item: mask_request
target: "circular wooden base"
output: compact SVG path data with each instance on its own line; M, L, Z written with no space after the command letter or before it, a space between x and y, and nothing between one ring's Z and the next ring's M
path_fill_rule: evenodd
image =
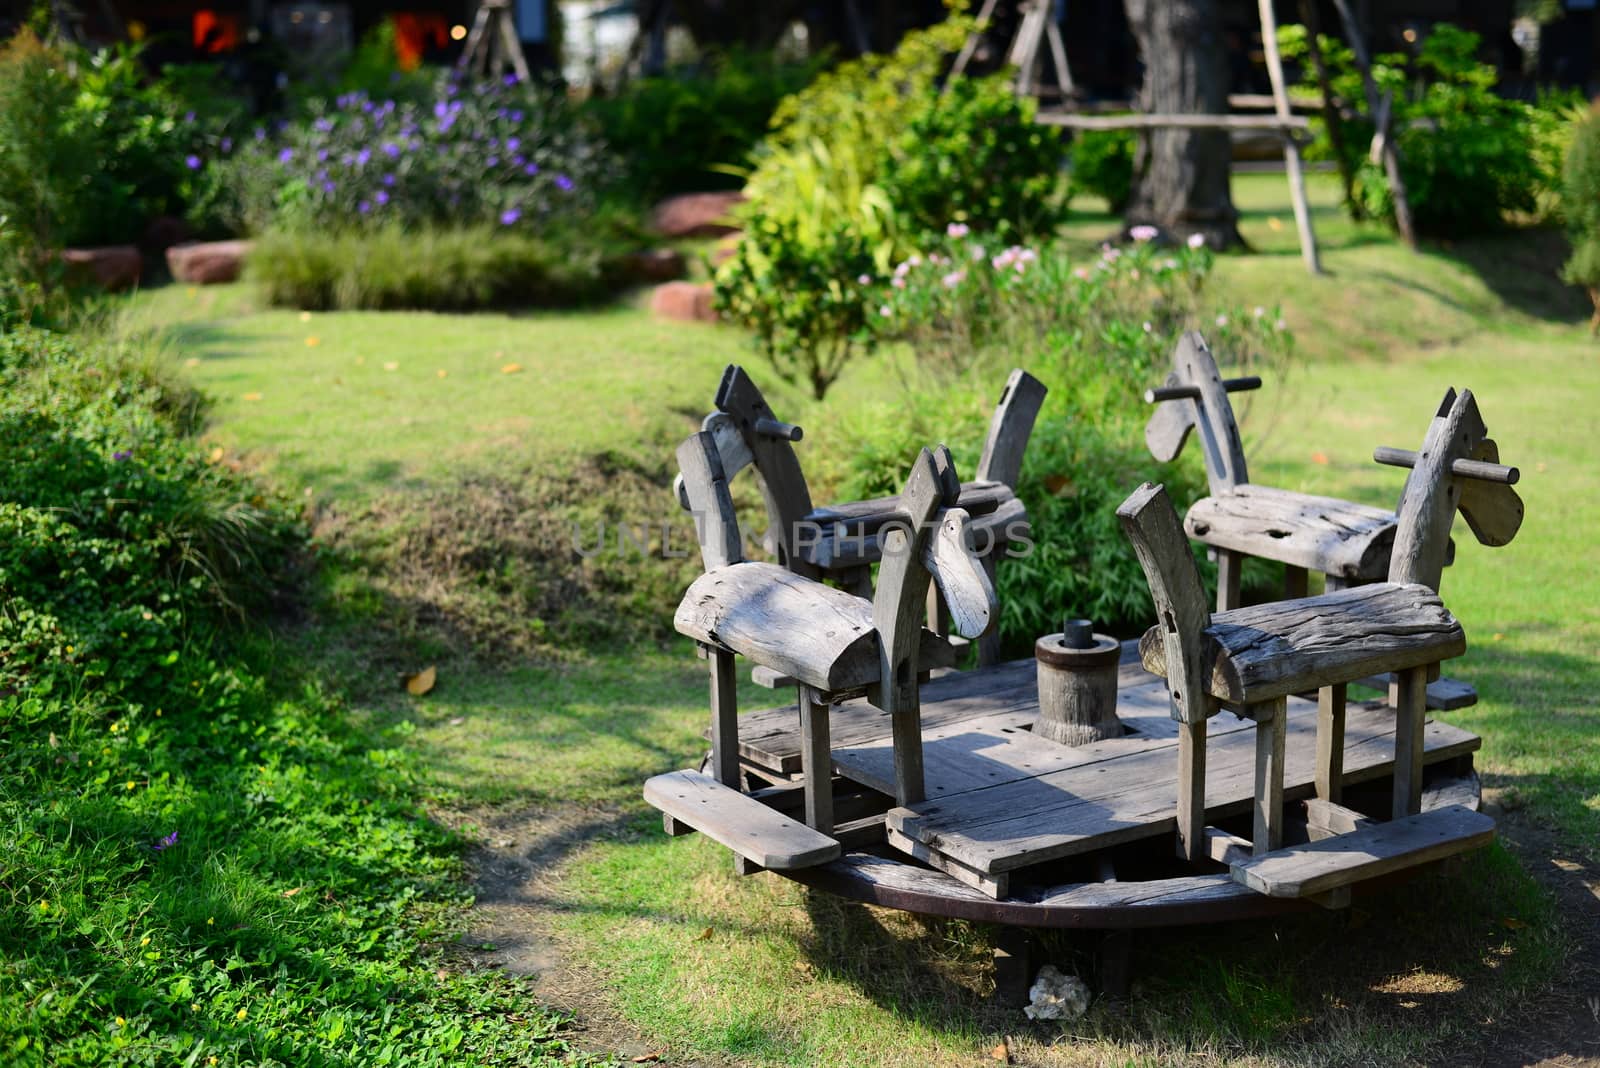
M943 873L897 856L854 851L829 864L777 874L849 899L921 914L1032 928L1122 929L1222 922L1297 912L1320 907L1309 899L1271 898L1234 882L1227 871L1130 882L1088 882L1033 889L1025 888L1005 900L995 900ZM1469 771L1465 777L1437 780L1424 791L1423 811L1447 804L1469 803L1475 809L1481 794L1477 775ZM1436 865L1426 864L1351 887L1356 894L1400 882Z

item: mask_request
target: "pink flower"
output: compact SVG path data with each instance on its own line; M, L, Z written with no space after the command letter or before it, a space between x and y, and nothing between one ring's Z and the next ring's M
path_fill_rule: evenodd
M879 309L879 315L882 317L890 317L892 313L891 308L887 305L882 305Z
M957 222L953 222L947 225L947 236L954 238L961 238L966 237L970 232L970 227L966 224Z
M1218 327L1226 327L1229 321L1227 316L1222 314L1218 314L1215 321Z
M1195 250L1202 248L1206 245L1206 239L1203 233L1195 233L1190 235L1186 242L1189 248Z
M873 280L871 275L864 273L859 276L857 280L860 285L869 285Z
M944 275L940 282L947 288L953 288L959 285L963 281L966 276L966 271L957 270Z
M1131 227L1129 233L1131 238L1137 242L1146 242L1152 240L1158 236L1159 232L1158 227L1146 224Z
M1090 270L1086 267L1081 266L1073 269L1073 275L1081 280L1087 280L1090 276Z

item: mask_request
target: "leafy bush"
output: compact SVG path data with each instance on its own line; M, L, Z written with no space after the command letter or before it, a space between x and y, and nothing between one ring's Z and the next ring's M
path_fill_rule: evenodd
M1199 314L1200 294L1213 262L1204 246L1171 251L1144 240L1079 259L1059 246L992 248L958 225L870 287L880 334L911 344L919 359L902 393L816 435L840 442L818 480L846 500L895 492L907 464L920 446L940 440L951 445L961 472L969 477L979 457L996 386L1010 366L1023 366L1051 389L1031 440L1018 492L1029 508L1035 543L1027 557L1008 561L998 570L1004 642L1021 655L1038 635L1058 628L1064 613L1090 616L1106 627L1126 628L1148 617L1148 587L1115 519L1115 507L1143 480L1165 481L1177 501L1198 497L1204 482L1193 453L1178 465L1158 465L1144 448L1142 428L1150 413L1141 393L1164 375L1180 332L1198 327L1225 361L1243 370L1286 357L1292 341L1273 310L1227 308Z
M1071 168L1071 188L1073 195L1085 193L1105 198L1112 214L1122 215L1131 196L1137 135L1132 130L1083 130L1076 135L1070 148Z
M1600 330L1600 113L1592 112L1575 126L1563 166L1562 210L1571 236L1573 252L1561 271L1565 281L1586 287L1595 305L1594 329Z
M249 230L491 225L536 233L555 217L571 220L594 211L601 187L617 168L593 132L554 90L517 83L514 77L465 87L447 75L438 80L430 101L376 100L361 91L344 94L327 105L313 104L305 119L283 126L274 137L261 129L229 165L231 184L239 190L241 223Z
M248 260L247 271L271 304L315 310L392 309L468 310L495 307L567 306L598 298L615 288L600 238L558 228L540 235L516 227L477 227L405 229L391 225L369 230L273 231L260 237Z
M149 218L164 214L181 215L196 186L204 158L215 153L238 114L229 94L198 92L204 86L192 78L172 84L147 82L136 48L124 47L92 53L71 47L44 44L25 30L0 50L0 214L11 220L32 247L36 262L59 246L122 243L137 240ZM183 93L190 88L210 102L197 111Z
M608 144L626 147L627 184L637 196L651 199L675 193L739 187L743 178L727 169L743 165L752 149L762 140L777 103L811 82L823 64L819 58L802 63L784 61L772 53L735 50L716 55L699 65L672 70L663 75L630 82L615 96L592 98L586 108L598 121Z
M819 399L852 356L871 340L861 328L869 313L863 286L851 283L872 268L884 272L897 254L953 221L1018 239L1052 230L1064 210L1055 175L1060 153L1055 137L1031 122L1031 103L1018 101L1003 79L949 79L942 93L938 84L946 63L974 26L973 20L958 14L943 23L907 34L892 55L870 55L840 65L780 104L745 188L747 200L738 210L746 232L734 257L717 272L718 306L727 317L754 330L762 351L777 372L788 381L805 380Z
M1446 23L1435 24L1413 53L1392 53L1374 56L1373 73L1380 94L1392 95L1391 131L1400 150L1407 195L1419 232L1451 237L1483 232L1502 226L1507 214L1536 212L1541 194L1554 189L1557 179L1539 145L1540 113L1535 105L1501 97L1493 90L1498 77L1494 67L1477 61L1479 36ZM1352 214L1393 222L1393 202L1382 166L1371 161L1367 152L1373 129L1369 118L1347 124L1345 147L1354 176ZM1346 100L1367 99L1350 49L1335 38L1320 38L1335 95ZM1279 38L1286 59L1299 60L1307 53L1304 26L1284 26Z

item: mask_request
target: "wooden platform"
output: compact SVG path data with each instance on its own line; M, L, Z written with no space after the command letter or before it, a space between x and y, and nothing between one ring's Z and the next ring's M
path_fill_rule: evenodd
M1136 643L1125 643L1119 681L1118 713L1132 733L1082 747L1065 747L1031 734L1037 711L1035 665L1031 659L931 679L922 690L927 802L888 811L886 826L890 844L993 896L1005 894L1008 874L1046 861L1173 832L1177 774L1176 725L1169 717L1164 683L1138 665ZM860 700L835 706L831 716L835 771L842 777L892 794L893 764L888 717ZM1254 723L1224 713L1210 722L1206 806L1212 823L1249 810L1253 793ZM1386 777L1393 764L1393 714L1379 703L1350 706L1346 731L1345 784ZM740 716L740 751L746 761L780 776L798 773L800 743L793 706ZM1316 705L1309 700L1289 698L1285 780L1286 801L1312 794ZM1426 727L1425 764L1439 763L1476 751L1481 741L1471 733L1436 721Z

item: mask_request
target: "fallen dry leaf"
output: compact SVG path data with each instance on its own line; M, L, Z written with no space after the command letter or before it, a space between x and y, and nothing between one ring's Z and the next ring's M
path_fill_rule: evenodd
M660 1061L665 1051L663 1050L659 1050L639 1055L631 1058L631 1063L648 1063Z
M1003 1039L1000 1043L991 1049L989 1054L992 1059L1007 1064L1011 1063L1011 1055L1008 1043Z
M311 312L307 311L303 311L299 313L299 320L302 322L308 322L311 320L312 316Z
M437 672L435 666L431 665L417 673L405 676L404 685L407 692L414 696L423 696L430 692L436 684Z
M1267 221L1270 229L1274 232L1278 232L1282 230L1283 225L1280 219L1276 217L1269 217Z
M320 344L320 338L313 336L308 336L305 340L306 347L315 347Z
M712 927L708 926L703 929L699 934L695 936L694 941L705 941L710 939L713 935L714 931Z
M383 364L383 369L388 372L396 371L398 367L398 363L394 361L390 361Z
M299 894L304 888L302 887L298 887L284 891L282 896L286 898L291 898Z
M511 374L520 373L523 369L521 365L513 362L503 365L500 369L502 374Z
M247 392L242 395L242 399L246 401L259 401L263 398L263 393L253 391L251 392Z
M1497 632L1492 635L1492 641L1502 641L1504 638L1504 633Z
M1519 930L1528 927L1527 923L1514 917L1505 917L1500 920L1501 925L1510 930Z
M443 369L439 369L436 373L437 373L437 377L442 378L440 379L447 377L447 370Z
M214 446L208 455L209 462L214 463L220 462L224 455L224 449L220 446Z
M1326 465L1330 462L1327 455L1320 451L1314 451L1311 456L1312 462L1321 465Z
M465 717L459 716L450 718L449 725L454 726L459 726L465 723L466 721Z
M185 366L191 368L199 366L201 362L198 357L191 357L185 360Z

